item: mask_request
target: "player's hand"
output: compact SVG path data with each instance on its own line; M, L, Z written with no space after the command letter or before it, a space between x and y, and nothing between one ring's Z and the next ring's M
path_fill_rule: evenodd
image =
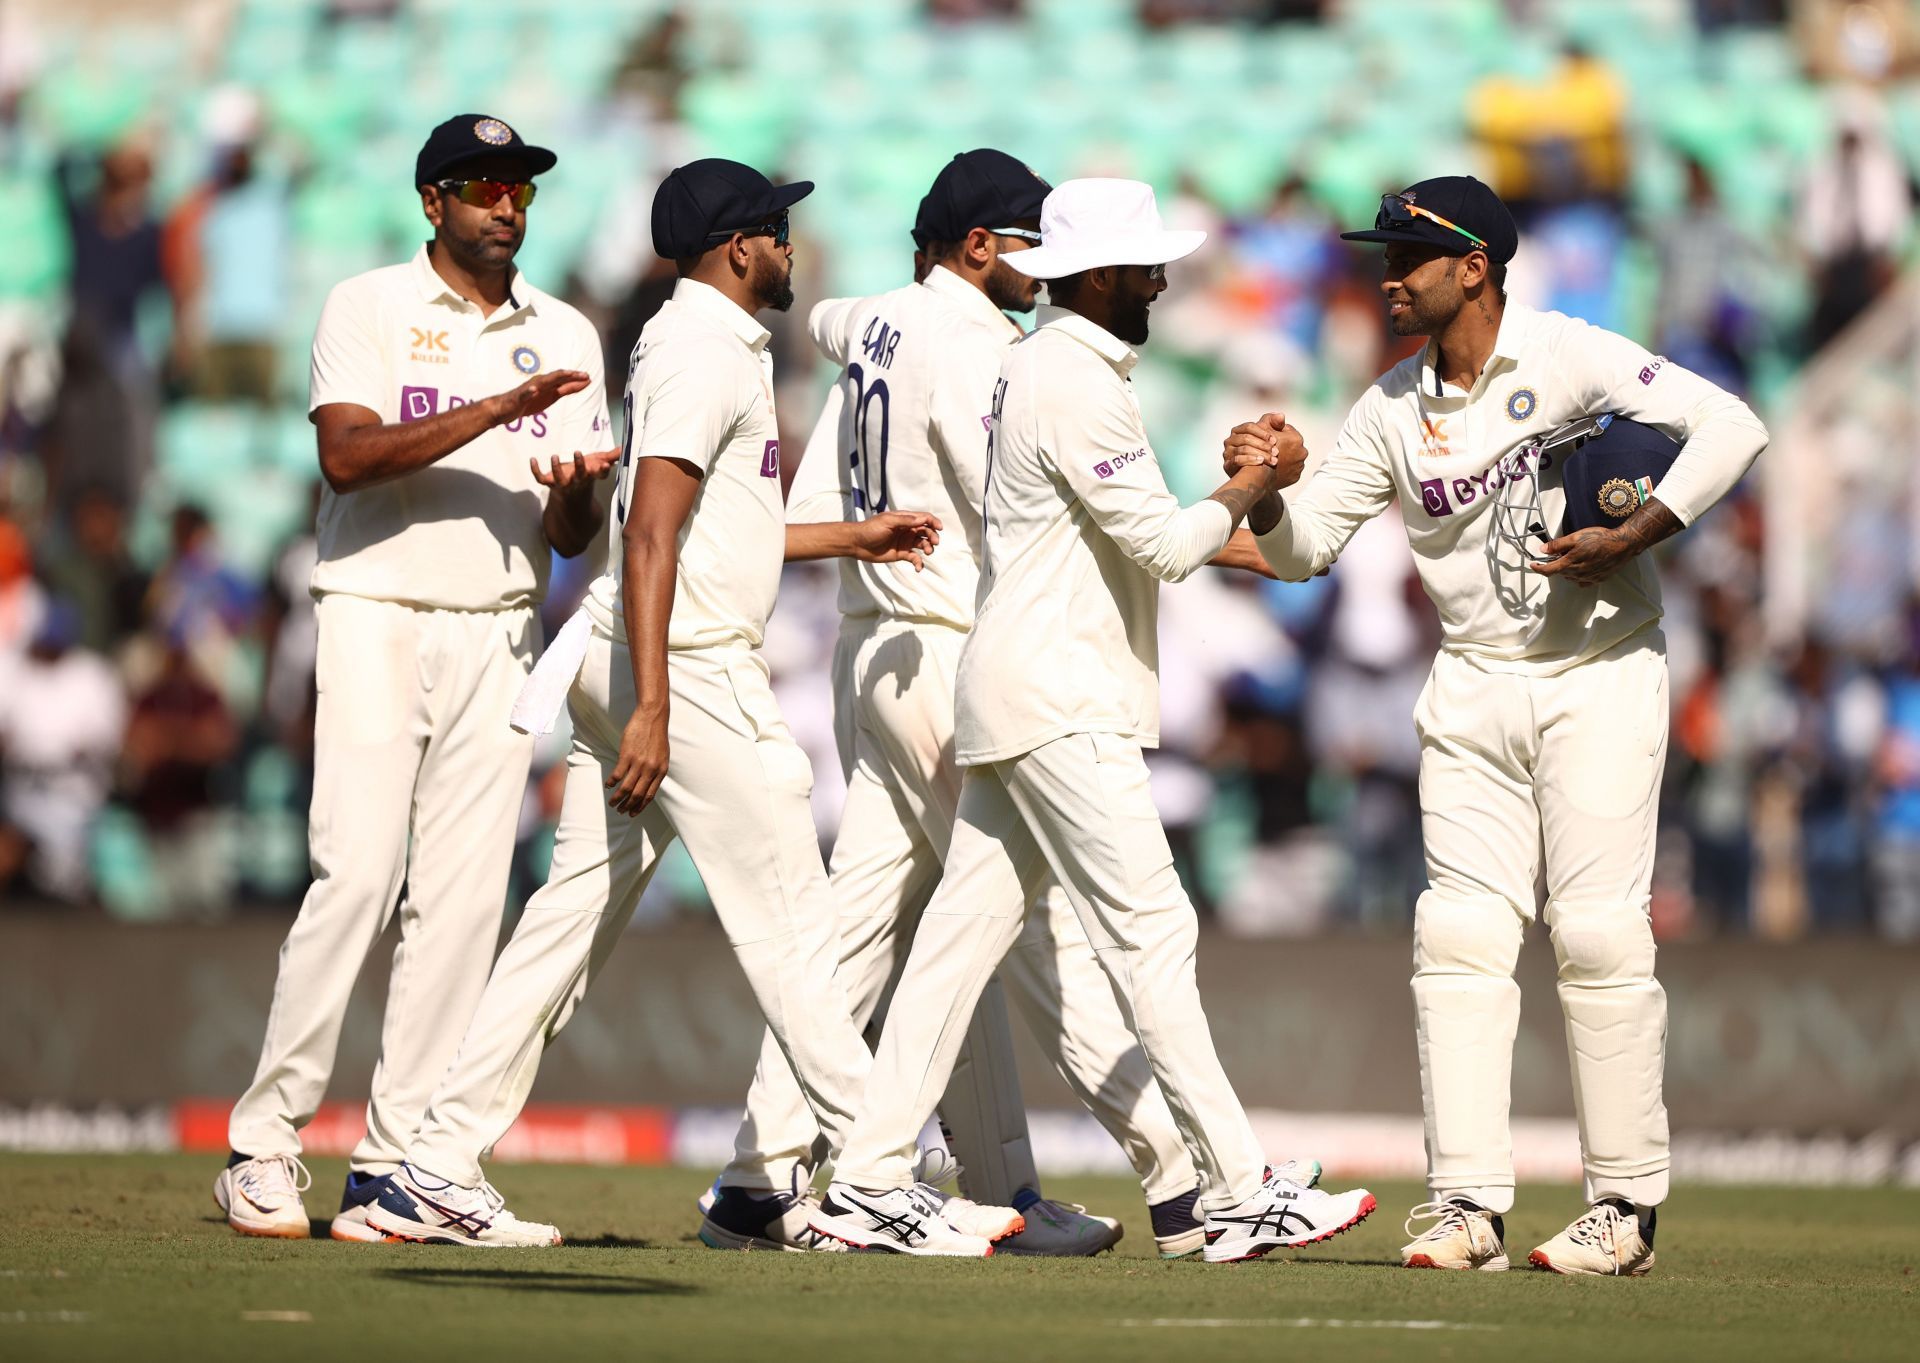
M536 375L516 387L489 400L494 406L494 425L502 425L545 411L561 398L583 391L591 382L589 374L576 370L556 370Z
M930 513L889 510L856 523L854 557L863 561L879 563L911 562L917 572L924 569L924 556L932 553L937 545L942 522Z
M620 451L616 449L585 453L575 451L570 461L558 455L550 456L550 469L544 469L537 458L529 458L532 474L538 483L553 490L557 495L577 498L591 495L593 484L610 476L618 466Z
M1541 551L1545 557L1530 564L1532 571L1544 576L1560 576L1579 586L1593 586L1605 581L1640 552L1640 548L1616 529L1601 527L1588 527L1546 542Z
M1235 426L1223 444L1223 464L1225 472L1230 478L1243 468L1264 465L1275 469L1274 486L1281 488L1292 486L1301 476L1307 456L1304 439L1298 429L1290 425L1282 413L1266 413L1260 419Z
M610 793L609 804L615 811L631 816L638 815L656 796L668 768L669 750L665 717L655 720L646 719L636 710L623 728L618 755L612 774L605 784Z

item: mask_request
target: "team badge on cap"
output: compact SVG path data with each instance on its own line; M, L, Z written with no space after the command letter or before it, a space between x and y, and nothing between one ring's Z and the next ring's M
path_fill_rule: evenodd
M1508 397L1505 408L1508 418L1515 422L1523 422L1532 416L1537 406L1537 396L1532 389L1523 387L1515 390Z
M495 146L506 145L513 140L514 133L504 122L493 118L484 118L475 123L473 130L474 134L479 140Z
M535 350L527 346L519 346L511 353L511 361L514 368L522 374L531 375L537 373L541 366L540 358Z
M1598 503L1601 513L1616 520L1624 519L1641 505L1641 493L1634 483L1622 478L1612 478L1603 483L1598 492Z

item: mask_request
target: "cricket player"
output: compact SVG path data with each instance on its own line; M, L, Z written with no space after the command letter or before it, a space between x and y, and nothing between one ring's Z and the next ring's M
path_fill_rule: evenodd
M940 873L959 797L960 771L953 759L954 682L977 588L988 415L1002 360L1023 332L1006 314L1032 312L1039 284L1011 268L1006 257L1035 245L1047 183L1021 161L1000 151L979 148L951 159L922 201L914 230L922 281L872 298L824 301L809 317L814 344L843 372L789 495L789 522L856 520L901 505L932 511L943 525L943 546L920 573L898 565L841 561L841 630L834 661L836 735L849 792L830 870L840 911L841 977L859 1025L873 1017ZM1121 1143L1141 1175L1161 1252L1176 1255L1202 1247L1193 1207L1198 1174L1065 896L1055 885L1044 895L981 1001L940 1105L967 1197L1023 1212L1026 1228L997 1245L998 1252L1083 1256L1110 1248L1122 1235L1119 1222L1040 1196L1001 981L1066 1082ZM752 1204L810 1183L819 1131L789 1068L769 1035L738 1132L735 1158L721 1176L700 1235L718 1248L751 1246L743 1225L764 1222Z
M673 297L645 329L634 351L609 570L590 590L581 625L562 632L578 649L550 649L540 668L568 681L574 737L550 877L522 914L401 1167L382 1181L368 1224L399 1239L465 1245L557 1245L557 1228L518 1219L482 1175L481 1161L521 1111L547 1044L573 1013L673 838L683 839L770 1027L821 1129L840 1145L871 1060L836 977L835 909L810 814L811 769L776 707L760 646L785 555L812 557L879 540L884 553L931 548L930 517L899 512L856 526L785 527L768 335L755 313L792 306L788 210L813 188L807 181L777 187L741 163L709 158L674 169L654 196L654 247L680 274Z
M537 647L535 610L547 587L550 550L571 557L586 548L600 525L593 484L614 469L597 334L580 312L529 284L513 266L539 176L558 159L495 117L463 113L434 128L418 154L415 180L433 237L409 262L346 279L329 293L312 347L310 408L325 485L318 517L316 770L309 829L313 882L283 949L257 1075L230 1115L231 1160L215 1182L215 1197L238 1232L298 1239L309 1235L299 1134L324 1097L351 991L363 963L398 904L401 924L366 1124L330 1235L341 1240L380 1240L364 1221L373 1184L398 1165L485 983L499 927L531 744L506 724Z
M1530 1255L1533 1266L1561 1273L1639 1275L1652 1269L1655 1209L1668 1193L1669 1140L1661 1089L1667 1016L1648 913L1657 799L1667 739L1668 695L1657 577L1644 551L1693 522L1733 487L1767 443L1765 428L1738 398L1616 334L1505 299L1503 281L1518 240L1512 216L1492 190L1471 177L1448 175L1384 197L1373 229L1344 235L1385 245L1383 291L1393 332L1432 339L1376 382L1353 408L1329 457L1302 489L1253 513L1261 550L1281 577L1300 580L1331 565L1360 524L1397 499L1424 585L1441 618L1445 637L1414 719L1422 742L1421 797L1429 887L1416 904L1413 980L1432 1201L1415 1208L1407 1230L1430 1223L1402 1252L1408 1267L1505 1270L1504 1216L1515 1200L1509 1113L1511 1059L1521 1003L1513 972L1544 868L1546 920L1557 956L1589 1208ZM1648 497L1627 483L1601 490L1612 523L1555 535L1566 503L1561 462L1546 468L1541 441L1572 418L1621 414L1685 442ZM1226 460L1278 459L1283 487L1300 477L1298 440L1281 453L1276 417L1235 429ZM1507 483L1536 481L1544 510L1532 541L1499 533L1496 502Z
M1168 264L1197 250L1205 233L1164 231L1149 185L1091 178L1061 184L1043 202L1041 246L1004 257L1020 273L1049 283L1037 330L1006 352L994 394L986 466L978 612L958 663L954 755L965 773L942 879L917 928L865 1089L864 1104L812 1227L859 1248L958 1255L976 1251L947 1231L911 1185L916 1135L947 1086L967 1019L1051 880L1062 884L1171 1110L1201 1178L1206 1259L1232 1261L1331 1236L1361 1220L1376 1204L1364 1190L1335 1195L1313 1189L1297 1165L1271 1170L1213 1049L1193 970L1198 928L1150 796L1142 748L1158 743L1157 583L1184 578L1222 552L1247 510L1274 488L1264 465L1239 471L1208 499L1183 510L1166 488L1128 381Z

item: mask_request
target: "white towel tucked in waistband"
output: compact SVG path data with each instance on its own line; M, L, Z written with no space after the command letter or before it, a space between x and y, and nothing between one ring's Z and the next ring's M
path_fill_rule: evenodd
M558 714L583 663L591 632L591 623L583 606L571 616L540 658L518 694L510 715L510 726L517 731L536 736L543 736L553 731Z

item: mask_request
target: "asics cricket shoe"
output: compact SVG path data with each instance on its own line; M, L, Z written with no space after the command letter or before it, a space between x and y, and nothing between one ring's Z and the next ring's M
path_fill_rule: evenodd
M522 1221L506 1209L503 1196L485 1180L476 1188L466 1188L405 1165L380 1180L379 1192L366 1211L368 1225L392 1238L417 1243L488 1247L548 1247L563 1243L559 1230L550 1225Z
M1205 1244L1205 1228L1197 1207L1200 1189L1196 1188L1182 1195L1149 1206L1150 1219L1160 1257L1166 1259L1180 1258L1202 1250ZM1316 1187L1322 1171L1319 1161L1291 1161L1271 1167L1270 1171L1308 1188Z
M382 1175L353 1171L348 1175L343 1191L340 1208L330 1223L329 1237L338 1241L375 1243L387 1240L387 1235L367 1223L367 1209L379 1196Z
M720 1180L721 1176L717 1175L705 1191L696 1199L696 1207L703 1218L707 1215L720 1195L722 1186Z
M1530 1253L1528 1261L1532 1267L1562 1275L1645 1276L1656 1262L1652 1244L1656 1213L1650 1208L1643 1223L1629 1202L1609 1198L1595 1204L1560 1233Z
M999 1251L1007 1254L1052 1257L1089 1257L1112 1249L1124 1235L1118 1220L1088 1214L1085 1207L1040 1197L1027 1190L1016 1196L1017 1210L1024 1218L1024 1228L998 1244Z
M1361 1188L1335 1194L1309 1187L1269 1169L1261 1186L1253 1195L1235 1206L1206 1214L1204 1259L1208 1263L1235 1262L1258 1258L1275 1249L1307 1245L1328 1239L1358 1224L1374 1211L1378 1203L1372 1194Z
M1414 1238L1402 1248L1402 1265L1412 1268L1506 1272L1510 1265L1504 1246L1504 1219L1465 1199L1429 1201L1414 1207L1405 1222L1405 1232ZM1434 1224L1416 1232L1415 1222L1431 1220Z
M994 1253L992 1241L984 1236L965 1233L948 1222L937 1191L923 1184L872 1193L833 1181L819 1207L813 1211L809 1223L812 1230L856 1250L925 1256L988 1257ZM1024 1222L1016 1215L1012 1234L1024 1228Z
M311 1184L311 1176L299 1159L291 1154L256 1158L235 1156L234 1161L217 1176L212 1193L232 1228L243 1234L263 1237L296 1239L310 1237L310 1224L301 1195Z
M757 1192L735 1187L719 1188L704 1214L698 1238L705 1244L715 1249L785 1252L827 1251L844 1252L847 1247L842 1242L820 1235L809 1227L809 1219L818 1207L813 1198L778 1192Z

